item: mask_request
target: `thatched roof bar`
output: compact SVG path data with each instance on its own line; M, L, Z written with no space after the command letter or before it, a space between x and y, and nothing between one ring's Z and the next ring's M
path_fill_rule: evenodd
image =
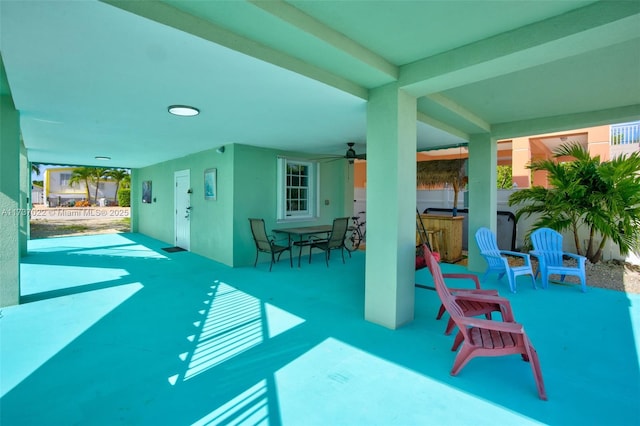
M422 161L417 163L417 184L424 187L436 186L440 186L446 183L459 184L463 180L466 175L465 165L466 159L454 159L450 160L438 160Z

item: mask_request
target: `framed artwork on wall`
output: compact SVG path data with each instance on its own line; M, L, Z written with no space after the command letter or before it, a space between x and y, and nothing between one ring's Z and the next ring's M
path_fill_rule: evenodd
M152 181L143 181L142 184L142 202L145 203L151 203L152 201Z
M214 168L204 170L204 196L205 200L217 200L217 170L218 169Z

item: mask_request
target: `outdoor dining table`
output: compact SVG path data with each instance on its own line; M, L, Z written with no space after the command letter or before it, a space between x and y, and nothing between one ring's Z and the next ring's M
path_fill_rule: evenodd
M279 233L288 234L289 243L299 247L298 266L299 268L301 264L301 258L302 248L311 244L309 237L313 235L324 234L330 233L332 229L332 225L316 225L312 226L288 228L273 229L274 232ZM295 241L291 241L296 235L298 239Z

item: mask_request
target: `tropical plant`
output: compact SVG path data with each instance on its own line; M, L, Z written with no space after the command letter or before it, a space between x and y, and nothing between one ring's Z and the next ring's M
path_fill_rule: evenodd
M31 171L37 175L41 174L40 173L40 165L38 164L32 163L31 166Z
M105 176L112 179L116 182L116 189L115 191L117 199L119 200L118 192L123 181L130 182L130 176L128 170L122 169L110 169L105 172ZM118 203L120 206L119 202Z
M81 167L73 169L71 177L69 180L71 186L84 183L86 192L86 198L89 202L90 200L89 182L92 180L93 172L93 168L87 167Z
M569 230L573 233L574 241L578 254L584 255L594 264L602 258L602 251L606 243L610 239L619 246L622 255L640 249L640 153L617 157L610 161L601 162L599 156L593 157L580 144L564 144L554 152L554 159L535 161L528 167L533 171L546 171L551 188L545 188L538 186L520 190L510 196L508 204L521 206L516 215L516 219L534 214L539 215L533 226L534 228L547 227L560 231ZM587 226L589 236L586 249L583 249L578 232L581 225ZM573 157L574 161L562 162L556 161L561 157ZM596 243L598 237L600 242Z
M131 175L130 173L125 176L121 182L121 187L124 188L130 189L131 185Z
M98 203L97 202L98 198L99 185L102 179L106 177L107 168L92 168L91 178L92 182L95 184L95 193L94 202Z
M497 165L497 185L498 189L510 189L513 187L512 170L512 166L502 165Z

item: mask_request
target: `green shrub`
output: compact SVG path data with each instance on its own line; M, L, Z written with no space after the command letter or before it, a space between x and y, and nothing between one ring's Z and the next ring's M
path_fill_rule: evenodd
M118 192L118 205L122 207L130 207L130 196L131 196L129 188L120 188Z

